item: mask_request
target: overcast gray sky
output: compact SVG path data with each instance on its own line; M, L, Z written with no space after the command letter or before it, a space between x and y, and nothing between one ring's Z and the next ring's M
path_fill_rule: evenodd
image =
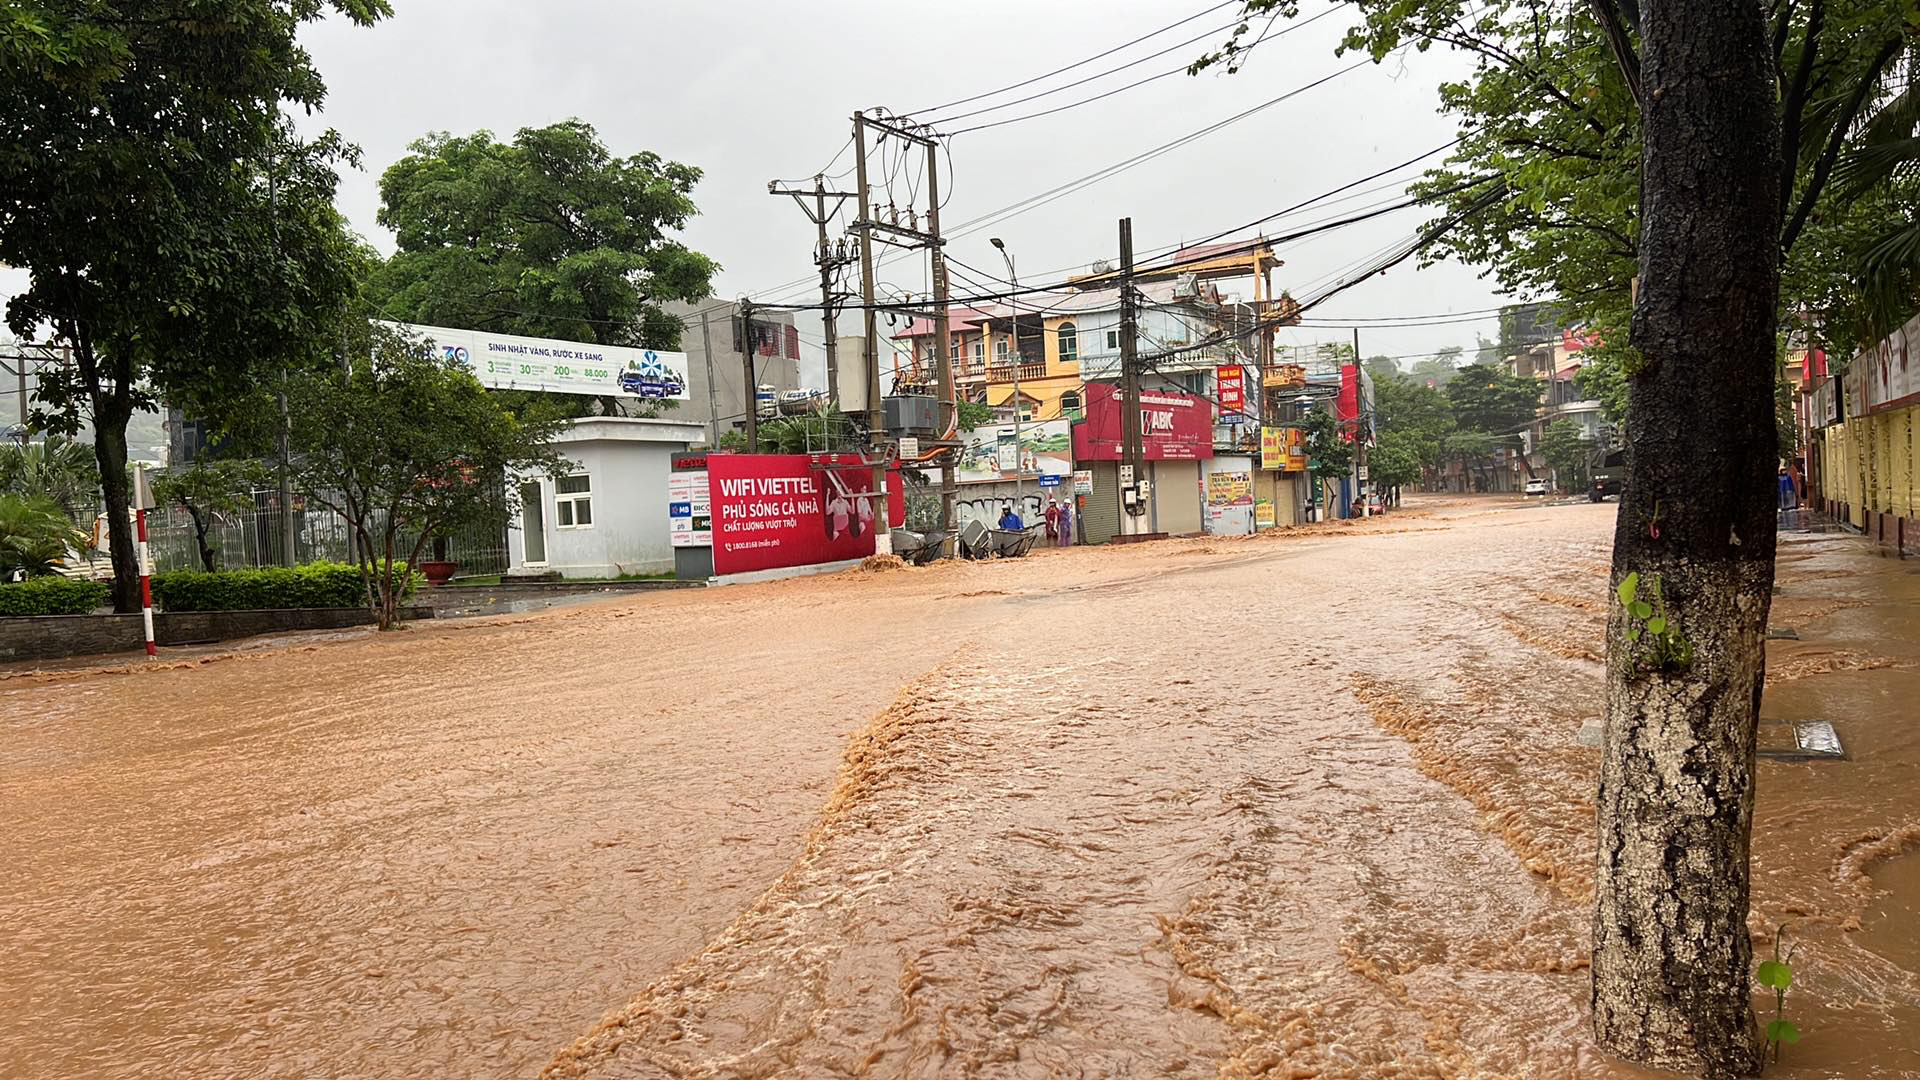
M395 18L366 30L335 19L303 33L331 90L321 123L338 129L364 149L364 170L343 177L339 203L356 228L386 251L392 239L375 225L378 175L424 132L490 130L505 140L516 130L577 116L594 125L617 155L649 150L705 170L685 241L722 263L718 295L813 301L811 252L814 228L790 200L767 195L768 179L812 177L846 142L854 109L883 105L903 113L1004 86L1077 61L1207 9L1215 0L979 0L966 4L825 0L815 3L570 0L394 0ZM1078 192L953 240L948 250L965 264L1000 273L988 236L1004 237L1026 280L1116 253L1116 218L1131 215L1138 250L1218 233L1442 145L1456 130L1435 108L1437 82L1467 70L1461 57L1407 52L1348 74ZM1173 75L1088 105L954 138L944 226L955 226L1118 162L1339 70L1354 60L1333 55L1351 16L1343 11L1263 42L1238 74ZM1320 318L1422 315L1488 308L1501 302L1474 269L1450 264L1418 271L1410 262L1317 308ZM1411 232L1426 219L1415 209L1285 247L1278 281L1298 295ZM1014 92L933 115L933 119L1035 93L1118 66L1232 22L1238 6L1222 8L1114 55ZM1210 38L1072 89L999 111L941 124L946 131L1065 104L1180 65L1216 38ZM1492 318L1481 322L1361 331L1364 354L1420 354L1494 333ZM1274 222L1272 232L1364 208L1395 193L1388 189ZM881 276L909 290L924 290L922 263L899 262ZM1285 335L1295 341L1347 340L1346 329L1301 329ZM819 340L818 315L800 315L805 340ZM1328 10L1327 0L1303 0L1303 19ZM0 271L0 294L19 286L18 271Z

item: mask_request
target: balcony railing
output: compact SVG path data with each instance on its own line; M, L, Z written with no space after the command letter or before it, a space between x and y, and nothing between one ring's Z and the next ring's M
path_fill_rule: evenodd
M987 382L991 384L1010 383L1014 380L1017 366L1018 378L1023 381L1035 381L1047 377L1045 362L1030 362L1018 364L994 365L986 369Z

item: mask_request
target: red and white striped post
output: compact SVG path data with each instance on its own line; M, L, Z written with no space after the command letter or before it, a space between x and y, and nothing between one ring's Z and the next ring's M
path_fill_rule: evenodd
M140 581L146 652L149 658L157 658L150 580L150 562L147 526L147 510L141 507L136 512Z
M155 638L150 580L151 568L147 523L147 509L153 502L144 465L134 469L134 499L141 596L146 654L151 659L158 658Z

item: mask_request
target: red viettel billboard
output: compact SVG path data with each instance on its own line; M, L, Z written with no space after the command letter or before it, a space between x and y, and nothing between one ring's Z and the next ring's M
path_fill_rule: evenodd
M859 455L781 455L711 454L707 462L711 509L713 572L716 576L858 559L874 554L876 529L885 528L877 499L871 496L872 470L860 466ZM891 479L896 521L904 514L897 472Z
M1212 414L1207 400L1181 391L1165 389L1143 389L1140 394L1143 459L1148 460L1196 460L1212 458ZM1086 386L1085 419L1072 425L1075 461L1122 461L1123 405L1118 386L1108 383L1091 383Z

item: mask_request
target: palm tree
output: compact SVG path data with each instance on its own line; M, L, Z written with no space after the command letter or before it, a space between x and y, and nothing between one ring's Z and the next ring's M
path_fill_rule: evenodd
M1903 62L1889 65L1876 93L1887 96L1862 123L1851 149L1842 157L1835 171L1836 187L1841 199L1849 202L1888 184L1920 185L1920 48L1909 42ZM1868 240L1861 254L1860 287L1876 337L1900 325L1913 314L1920 282L1920 212L1907 205L1904 213L1893 217Z
M49 436L44 442L24 445L10 444L0 447L0 493L51 500L69 519L76 520L89 516L98 504L98 473L94 454L88 445L57 436Z
M19 578L50 575L58 572L58 565L82 539L71 520L59 505L50 499L0 493L0 581L11 581Z

